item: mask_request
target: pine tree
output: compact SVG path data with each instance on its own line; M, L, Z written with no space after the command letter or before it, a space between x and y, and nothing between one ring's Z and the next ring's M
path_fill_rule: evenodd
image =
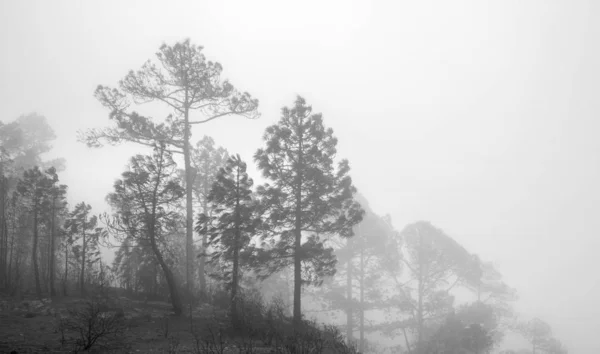
M49 207L47 213L47 217L49 220L50 238L49 255L48 260L49 282L50 296L56 296L55 283L56 253L56 243L59 232L57 229L57 223L58 219L67 209L66 195L67 191L67 185L57 185L58 178L52 180L52 184L49 191ZM52 168L48 170L55 176L55 169Z
M196 229L200 234L208 236L207 246L212 248L209 263L220 271L213 275L226 282L230 292L231 317L234 328L238 326L237 296L241 273L241 269L244 265L241 255L247 248L261 221L257 214L257 205L252 196L252 188L253 182L246 172L246 163L241 160L240 156L236 155L228 159L225 167L220 170L207 198L210 214L199 214Z
M395 317L393 322L385 324L390 332L402 330L408 347L408 340L407 330L416 334L415 344L415 353L422 354L426 352L425 348L429 325L433 319L443 317L452 311L454 298L450 292L454 287L471 278L475 270L472 255L463 247L441 230L426 221L420 221L406 226L389 244L388 248L398 250L399 257L395 260L396 266L389 264L384 268L395 283L395 294L387 300L389 304L395 306L396 312L390 308L389 315ZM401 269L407 269L406 274L401 274Z
M192 154L190 141L193 125L202 124L227 115L237 115L249 118L257 118L258 101L245 92L240 94L227 80L221 81L222 66L218 63L207 61L202 51L204 47L192 45L188 39L171 46L163 44L157 54L158 64L147 61L139 71L131 71L124 79L119 82L120 90L98 85L94 96L111 111L109 118L117 122L117 127L90 131L82 138L90 146L100 146L102 140L112 144L128 141L152 147L158 142L164 143L174 152L183 154L184 160L186 200L186 275L188 292L192 293L194 280L192 268L193 260L193 170L191 160ZM132 101L136 103L154 101L164 104L175 113L168 116L164 123L156 123L150 118L144 117L129 109ZM191 116L193 111L200 113L202 117L196 120Z
M364 210L352 199L356 190L349 175L349 165L347 160L342 160L335 167L335 159L337 141L331 128L325 129L321 114L311 114L312 108L308 106L303 98L298 97L293 108L282 108L282 118L278 123L267 128L263 137L266 147L256 152L255 159L263 176L270 182L258 188L258 193L263 204L270 231L265 245L267 249L263 254L265 267L263 271L268 275L290 265L294 268L294 326L298 329L302 319L301 308L301 290L303 284L320 284L324 276L329 276L335 273L336 260L331 247L324 247L321 236L336 234L346 237L352 237L352 226L361 221Z
M208 198L213 184L220 170L225 164L229 158L227 150L222 147L216 147L214 139L208 136L204 136L191 151L192 156L191 163L195 170L195 174L193 180L193 188L194 198L204 214L208 216L210 215L208 204ZM198 258L199 262L198 267L200 286L201 289L206 289L205 266L205 257L208 240L206 232L201 235L201 254Z
M39 273L38 255L39 233L40 222L44 213L50 205L49 194L52 186L57 179L53 169L43 173L37 166L24 172L23 177L18 183L17 190L24 198L27 204L27 209L31 212L33 221L32 226L33 237L32 248L32 265L34 273L34 277L37 297L41 297L41 289Z
M38 262L43 239L38 239L43 227L49 227L39 212L45 210L44 208L38 209L36 215L31 208L31 191L27 185L22 196L17 198L23 205L12 204L17 199L11 199L24 172L30 173L37 167L41 175L47 175L46 167L54 166L56 170L64 167L64 160L43 161L40 156L51 149L51 142L56 136L44 116L33 113L21 116L14 121L6 124L0 122L0 285L14 290L12 280L16 280L16 273L20 274L16 260L24 260L20 258L21 251L13 248L24 246L23 232L16 227L16 220L23 221L24 214L15 212L21 208L25 208L24 212L33 218L34 214L37 218L35 228L35 245L37 257L31 260L32 268L41 268L33 264ZM34 271L34 279L37 272L39 277L39 271ZM30 180L20 184L34 182ZM42 261L46 254L42 253Z
M176 170L171 154L166 151L165 146L161 145L156 147L152 156L137 155L131 159L128 170L122 174L122 179L114 183L114 191L107 196L107 200L115 211L114 219L108 223L108 230L118 237L127 238L132 238L149 245L166 278L170 291L173 308L176 315L180 315L182 311L182 304L174 275L163 254L167 234L177 227L179 220L178 214L174 210L173 206L179 203L185 192L174 175Z
M148 252L147 247L142 247L136 239L132 237L126 237L121 243L115 254L112 266L113 271L116 277L121 283L121 287L125 288L129 294L136 293L140 290L139 287L138 275L140 266L144 257L147 257ZM152 253L152 258L155 258Z
M98 218L94 215L90 216L91 206L85 202L81 202L75 206L65 223L65 228L69 234L73 243L81 241L81 244L77 244L73 246L72 251L75 257L79 261L81 268L79 278L79 287L82 295L86 295L86 289L85 285L86 279L86 271L87 267L92 265L100 259L100 254L98 246L99 239L103 230L97 226Z
M334 313L342 310L346 315L346 337L349 344L354 342L354 333L357 329L359 333L358 347L360 352L364 352L366 343L365 334L369 329L365 319L366 312L376 309L381 309L386 307L382 292L384 282L382 269L390 256L386 246L396 233L387 217L380 217L372 211L366 199L359 192L355 197L365 211L364 219L354 227L355 236L350 238L342 238L336 237L329 239L335 250L339 265L335 276L327 281L321 290L315 293L318 299L323 301L326 308Z

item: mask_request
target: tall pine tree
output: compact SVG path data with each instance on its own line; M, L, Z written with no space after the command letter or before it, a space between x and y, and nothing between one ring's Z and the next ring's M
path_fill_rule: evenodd
M194 282L192 266L193 262L193 171L190 139L193 125L202 124L227 115L237 115L249 118L257 118L258 101L245 92L240 94L227 80L221 80L222 67L219 63L208 61L202 52L203 47L192 45L188 39L170 46L164 43L156 54L157 62L147 61L139 71L130 71L126 77L119 82L120 90L98 85L94 96L111 111L110 118L117 123L117 127L90 131L82 139L90 146L100 146L101 140L113 144L127 141L153 147L159 142L166 144L172 152L183 154L184 160L186 196L186 275L188 292L192 292ZM157 123L149 117L145 117L130 109L131 103L160 102L174 112L166 118L164 122ZM201 115L197 118L192 117L194 111Z
M49 255L48 263L50 296L56 296L55 284L56 252L56 243L59 232L57 222L60 216L66 212L67 208L66 196L67 190L67 186L62 184L61 185L57 185L58 178L52 180L52 184L49 191L49 209L47 212L47 217L49 220L50 238ZM56 174L53 167L49 170L52 174Z
M386 246L396 233L391 224L391 220L387 217L381 217L373 212L365 198L359 193L354 197L361 205L365 211L364 219L354 227L355 236L344 239L337 237L331 238L330 242L336 250L335 254L340 265L335 276L327 281L321 289L315 294L334 315L338 310L346 313L346 337L349 344L354 344L354 334L357 329L359 333L358 347L360 352L364 352L366 345L365 332L374 330L365 318L369 311L381 309L386 306L384 301L383 290L384 281L382 269L390 256Z
M216 275L228 284L230 292L231 317L234 328L238 325L237 297L241 274L241 269L244 265L242 253L248 250L252 235L254 235L262 220L257 213L257 205L252 196L252 189L253 181L246 172L246 163L242 161L238 154L228 159L225 167L221 169L207 199L211 214L200 214L197 223L197 231L202 235L208 235L207 246L211 248L211 253L209 261L214 268L219 270Z
M408 347L414 347L414 353L421 354L428 353L425 347L427 339L430 335L429 330L434 319L443 317L453 310L453 304L454 298L450 291L464 282L470 281L476 268L472 255L462 246L440 229L425 221L420 221L406 226L395 238L390 240L388 247L397 251L399 256L384 268L395 284L395 293L387 300L389 305L388 314L392 321L382 326L388 333L392 334L400 330L403 334ZM409 344L408 332L412 332L415 336L413 343ZM405 274L400 273L402 269L408 270Z
M210 211L208 205L208 197L219 172L228 160L228 153L225 148L215 146L214 139L208 136L204 136L191 151L192 156L191 163L195 170L195 174L193 180L193 189L194 197L203 214L210 216ZM201 237L201 254L198 258L198 262L199 284L201 289L206 289L205 264L205 254L208 241L206 233L200 235Z
M24 172L23 177L19 182L17 188L18 192L23 196L27 203L27 208L31 213L33 221L32 226L33 235L32 246L32 263L37 297L41 297L41 288L39 274L38 254L39 236L39 228L42 215L49 206L50 200L49 196L52 186L57 179L54 169L50 169L44 173L37 166Z
M73 254L79 262L81 266L79 278L79 284L81 295L86 295L86 289L85 285L86 279L86 270L100 259L100 255L98 246L98 242L101 234L101 228L97 227L98 219L95 215L90 216L91 206L85 202L81 202L75 206L65 223L65 228L69 234L72 243L78 242L73 247Z
M122 179L115 182L114 191L107 196L107 200L115 211L115 217L112 222L108 222L108 229L117 236L135 239L142 244L149 244L155 258L162 270L170 290L172 306L176 315L180 315L182 311L182 305L174 274L169 266L164 254L167 234L172 233L178 226L178 215L174 210L174 205L179 204L184 194L184 190L180 185L175 175L176 168L171 156L166 150L164 144L155 148L152 156L137 155L131 159L128 171L122 173Z
M256 152L255 159L263 175L269 182L257 189L262 202L270 231L265 239L267 250L264 254L264 274L270 274L290 265L294 267L294 308L293 315L295 328L299 328L302 319L301 308L301 291L303 284L320 284L324 276L334 275L336 260L332 249L324 246L321 237L328 234L338 234L343 237L352 237L352 226L361 221L364 212L358 203L354 201L353 196L356 191L348 174L350 168L347 160L340 161L336 166L335 162L337 141L331 128L325 128L321 114L311 114L312 108L308 106L303 98L298 97L293 108L282 108L282 117L278 123L267 128L263 138L266 146Z

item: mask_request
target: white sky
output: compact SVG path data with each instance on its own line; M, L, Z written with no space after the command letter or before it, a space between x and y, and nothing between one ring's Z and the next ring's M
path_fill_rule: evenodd
M171 44L187 37L205 47L206 56L224 65L224 78L260 99L262 118L256 122L230 117L196 128L196 139L207 133L231 152L238 152L248 161L259 146L264 128L278 120L281 106L293 104L296 94L302 94L338 135L340 156L349 158L355 183L377 213L390 213L397 228L421 219L432 221L473 252L497 263L506 280L520 292L519 311L546 319L572 353L600 353L596 333L600 326L600 262L595 261L600 245L600 184L600 130L598 93L600 50L599 2L546 0L512 1L365 1L332 0L188 1L1 1L0 6L0 120L6 122L33 110L47 117L58 135L53 155L66 157L68 168L61 180L69 185L71 202L85 200L101 212L104 197L136 148L130 146L92 150L75 141L76 130L109 125L107 112L92 96L97 84L113 86L128 72L152 57L164 41Z

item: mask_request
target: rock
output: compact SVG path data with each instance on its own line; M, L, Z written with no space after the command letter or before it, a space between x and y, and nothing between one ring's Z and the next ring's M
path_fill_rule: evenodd
M27 318L31 318L36 317L36 314L32 312L29 312L25 313L24 317Z

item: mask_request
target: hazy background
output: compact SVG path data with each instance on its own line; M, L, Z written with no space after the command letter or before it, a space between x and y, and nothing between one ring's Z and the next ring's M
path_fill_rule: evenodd
M7 122L33 110L47 117L58 136L52 154L68 160L60 181L69 185L70 202L88 201L98 213L105 210L104 198L137 148L129 146L91 150L76 141L76 130L109 125L108 113L92 96L97 84L113 86L128 72L151 58L163 42L173 43L186 37L205 47L206 57L224 65L224 77L259 99L262 118L254 122L231 116L194 129L194 142L206 133L231 152L238 152L248 161L259 146L264 128L278 120L281 106L293 104L296 94L303 95L339 137L339 155L350 159L354 182L378 214L390 213L397 228L424 218L444 230L470 251L496 263L510 285L521 294L516 308L528 317L538 316L550 322L556 336L574 353L600 353L597 332L600 327L600 261L596 260L600 246L600 158L599 83L600 3L596 1L369 1L327 0L281 1L0 1L0 120Z

